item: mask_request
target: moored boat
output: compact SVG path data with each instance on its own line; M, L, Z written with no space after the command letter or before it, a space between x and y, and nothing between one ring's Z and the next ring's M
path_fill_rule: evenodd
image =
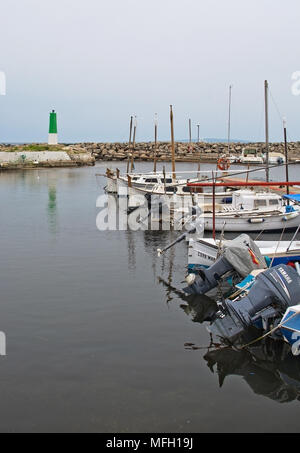
M284 154L277 152L269 152L268 161L269 165L273 165L276 164L281 165L285 163L286 161ZM267 156L265 155L263 155L263 161L266 165L267 163Z
M204 267L208 267L215 262L220 251L220 241L212 238L190 238L188 246L188 269L192 272ZM273 241L253 241L258 247L262 255L274 266L284 262L284 264L291 263L300 262L300 241L281 241L277 243ZM223 241L223 245L230 242L232 241Z
M210 205L202 204L203 212L202 216L205 230L210 231L240 232L261 231L273 231L285 229L293 229L297 228L300 222L300 211L298 207L293 205L286 205L281 196L270 192L256 192L249 190L237 190L232 192L232 203L227 204L225 203L219 204L217 198L214 204Z
M244 149L243 147L241 154L236 160L236 162L243 164L261 165L265 162L262 155L256 148L246 147Z
M298 305L288 307L284 314L282 319L280 323L280 329L282 334L284 338L291 346L292 353L295 355L300 355L300 304L296 304Z
M300 355L300 307L299 302L300 276L297 270L290 266L281 264L266 270L260 269L256 272L252 271L245 281L236 286L237 291L224 300L218 302L218 310L210 321L209 330L213 335L230 344L237 342L242 342L249 329L257 329L256 338L248 344L252 344L268 336L272 338L288 342L294 355ZM210 283L210 279L204 279L201 275L198 280L183 290L188 294L202 294L202 288L206 290ZM241 347L246 348L248 342ZM208 276L212 276L211 272Z

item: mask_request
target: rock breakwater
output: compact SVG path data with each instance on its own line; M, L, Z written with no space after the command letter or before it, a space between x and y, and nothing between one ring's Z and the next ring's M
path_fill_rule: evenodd
M0 169L5 169L41 167L54 167L69 166L94 165L96 161L119 161L126 160L133 154L134 160L139 161L153 161L154 156L155 146L153 142L140 142L136 143L134 148L127 143L120 142L110 143L99 142L95 143L89 142L84 143L53 145L42 144L20 145L0 145ZM203 142L190 144L185 142L177 142L175 145L175 157L177 162L216 162L219 156L224 154L228 154L228 147L227 143L209 143ZM254 148L259 152L265 152L265 144L261 142L254 143L231 143L229 149L229 154L238 157L240 156L243 148L248 147ZM167 162L171 161L171 147L170 142L159 142L157 145L157 161L163 161ZM291 142L288 144L289 160L292 161L300 159L300 142ZM270 143L269 151L284 153L284 143Z
M135 160L148 161L152 161L154 157L154 143L148 142L140 142L135 144L134 150L126 143L87 143L82 145L98 160L109 161L114 160L118 161L127 159L129 155L133 154ZM194 143L190 147L189 143L176 142L175 149L176 161L189 162L215 162L221 154L227 154L228 146L226 143L204 143L206 142ZM250 143L246 145L243 143L231 143L229 150L230 154L238 157L241 153L244 147L256 148L258 152L265 152L265 143ZM169 142L159 142L157 145L157 161L171 161L171 146ZM300 158L300 142L289 143L289 159L294 160ZM271 143L269 147L269 152L277 152L284 153L284 143Z

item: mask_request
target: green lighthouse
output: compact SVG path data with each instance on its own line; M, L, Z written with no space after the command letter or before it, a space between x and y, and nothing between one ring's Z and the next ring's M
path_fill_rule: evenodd
M49 127L48 144L50 145L54 145L58 144L57 125L57 116L55 111L53 109L52 112L50 114L49 123Z

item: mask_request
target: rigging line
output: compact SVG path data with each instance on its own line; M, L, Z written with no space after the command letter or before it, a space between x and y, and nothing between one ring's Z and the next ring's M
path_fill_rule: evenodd
M272 100L277 111L279 117L282 123L283 119L283 116L280 111L277 105L270 89L269 88L269 93Z
M267 332L263 335L244 345L239 348L239 349L243 349L259 341L268 336L274 332L278 329L285 325L286 322L289 321L296 316L299 315L299 312L296 312L288 318L283 321L281 319L281 322L276 326Z
M254 239L254 241L257 241L260 236L267 230L263 229L259 232L259 233Z
M269 90L270 96L272 100L277 111L279 117L281 121L281 123L283 122L284 118L284 116L282 115L276 102L273 95L272 94L270 88ZM287 132L288 141L292 142L290 135Z
M262 142L263 140L263 130L264 122L263 118L264 112L264 101L262 101L261 106L260 118L258 128L258 137L262 138L261 139Z
M269 267L270 268L272 267L274 259L275 259L275 256L277 252L280 242L281 243L283 235L285 230L285 225L284 228L282 230L279 241L278 240L277 245L271 261Z

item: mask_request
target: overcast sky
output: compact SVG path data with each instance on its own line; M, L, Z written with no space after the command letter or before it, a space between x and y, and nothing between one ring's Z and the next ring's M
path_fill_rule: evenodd
M268 79L270 87L270 140L279 141L283 137L280 115L286 116L288 121L288 135L291 140L300 140L300 96L292 95L292 74L300 69L300 1L295 0L144 0L0 0L1 12L0 43L0 70L6 74L6 96L0 96L0 141L16 142L29 141L47 141L49 111L53 108L58 112L59 140L64 142L85 141L128 141L130 115L138 115L137 140L152 140L154 113L158 112L160 140L169 140L169 105L173 104L175 132L175 139L188 138L188 118L192 119L194 138L197 134L196 124L200 124L200 134L204 137L227 137L229 84L232 84L232 106L231 137L235 139L264 140L264 80Z

